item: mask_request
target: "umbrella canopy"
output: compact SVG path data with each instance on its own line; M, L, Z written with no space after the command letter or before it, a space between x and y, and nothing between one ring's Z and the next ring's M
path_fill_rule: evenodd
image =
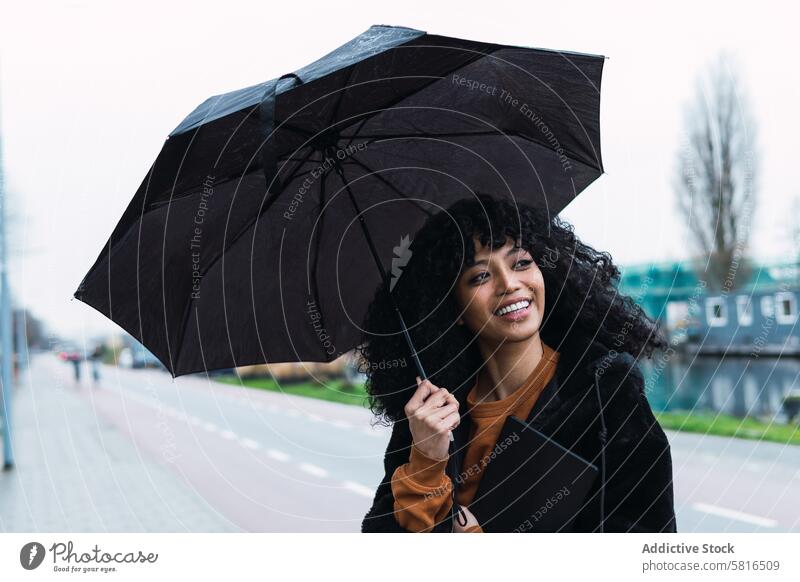
M124 328L155 354L173 375L266 362L331 361L356 346L361 339L361 322L378 285L429 215L479 191L543 207L556 214L602 173L599 130L600 85L603 56L492 44L439 36L401 27L375 26L311 65L282 77L206 100L172 132L97 259L74 295Z

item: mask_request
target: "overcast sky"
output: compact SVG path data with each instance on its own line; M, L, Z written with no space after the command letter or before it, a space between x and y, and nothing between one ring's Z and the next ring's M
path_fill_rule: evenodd
M562 213L583 240L611 253L616 263L625 264L688 258L688 248L670 184L682 132L682 104L691 96L696 74L723 49L736 59L758 128L757 146L760 157L759 199L751 251L760 260L787 258L791 252L789 226L792 199L800 196L796 178L800 72L795 61L798 51L797 17L787 3L669 2L659 9L649 3L453 1L347 2L114 2L108 1L4 2L0 22L0 92L6 185L12 216L12 287L14 294L55 332L79 337L117 328L71 295L97 255L169 133L206 97L261 82L300 68L376 24L402 25L452 37L607 55L601 99L602 152L606 173Z

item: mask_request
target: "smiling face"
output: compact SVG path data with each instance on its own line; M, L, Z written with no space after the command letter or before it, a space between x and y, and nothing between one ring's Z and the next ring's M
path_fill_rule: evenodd
M490 346L506 341L515 342L528 340L539 331L544 312L545 299L544 280L541 272L529 252L519 246L508 237L505 246L490 251L474 237L475 253L475 264L464 269L459 276L455 290L455 296L461 316L459 322L465 325L478 336L480 343Z

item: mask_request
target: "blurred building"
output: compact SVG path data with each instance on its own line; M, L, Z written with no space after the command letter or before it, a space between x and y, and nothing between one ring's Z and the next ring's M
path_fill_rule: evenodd
M713 291L696 276L697 266L689 262L665 262L624 267L620 282L620 292L633 297L649 316L660 321L674 345L683 347L691 353L726 354L800 355L800 329L797 325L800 296L800 264L793 262L774 262L754 265L748 283L729 291Z

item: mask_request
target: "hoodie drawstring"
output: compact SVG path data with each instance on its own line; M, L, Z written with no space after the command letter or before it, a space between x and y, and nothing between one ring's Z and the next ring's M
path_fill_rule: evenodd
M599 407L599 415L601 427L598 434L601 445L600 453L601 463L600 494L600 533L604 533L605 507L605 485L606 475L605 448L607 440L607 430L604 417L603 406L599 384L598 373L599 369L595 367L595 389Z
M450 441L449 446L449 456L447 466L449 475L451 479L451 509L450 513L451 521L451 532L452 534L455 530L456 519L462 528L467 525L467 518L462 507L456 502L456 473L457 467L454 469L454 441Z

